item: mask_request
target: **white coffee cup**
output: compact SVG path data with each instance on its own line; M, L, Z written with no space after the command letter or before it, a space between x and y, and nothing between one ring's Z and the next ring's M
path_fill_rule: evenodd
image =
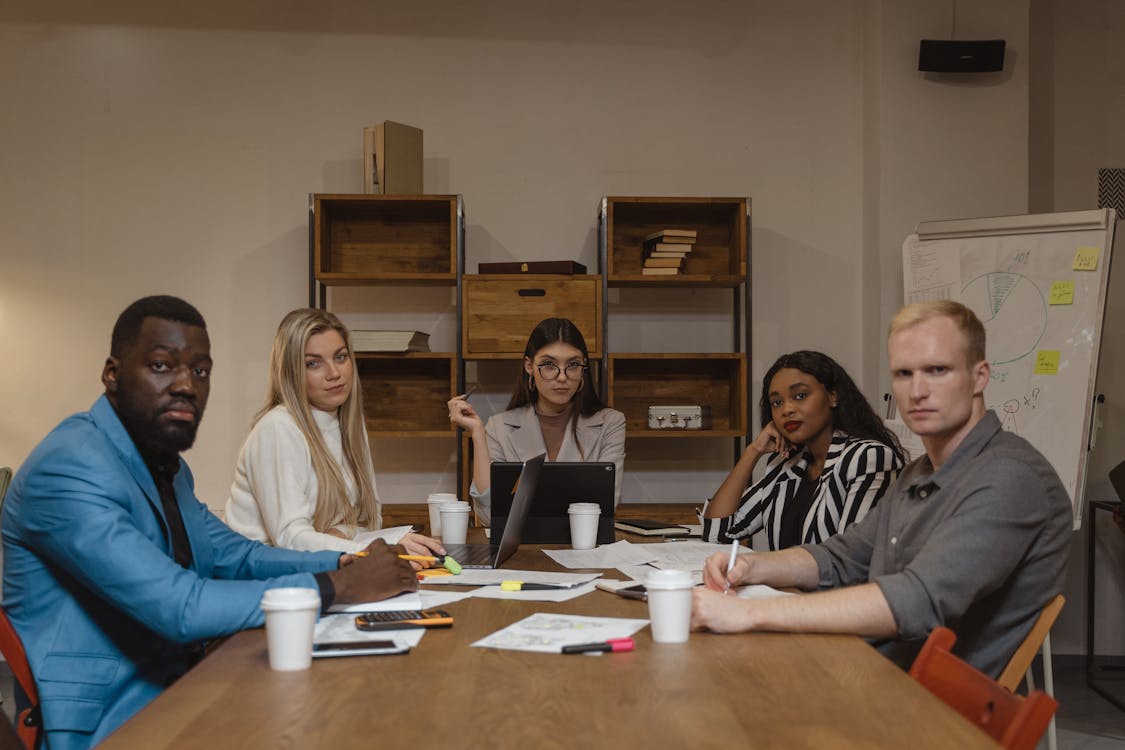
M578 550L594 549L596 545L597 535L601 509L597 503L576 502L569 505L568 509L572 548Z
M689 640L693 582L691 573L687 571L663 569L654 571L645 579L652 637L655 643L683 643Z
M450 502L446 501L440 505L441 527L441 537L443 542L450 544L464 544L466 540L470 510L469 503L456 501Z
M458 500L457 495L452 493L431 493L427 498L427 502L429 514L429 532L432 537L441 537L441 528L440 507L443 503L450 502L454 502Z
M321 605L319 590L312 588L275 588L265 591L261 601L261 607L265 614L269 661L272 670L293 671L308 669L311 663L314 628Z

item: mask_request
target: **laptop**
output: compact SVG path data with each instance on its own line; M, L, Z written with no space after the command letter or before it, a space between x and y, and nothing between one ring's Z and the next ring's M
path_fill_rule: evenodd
M521 467L515 486L514 498L510 496L510 503L505 506L506 516L498 543L484 544L443 544L447 554L453 557L463 568L499 568L519 547L524 524L527 518L538 479L546 457L544 453L515 466ZM497 519L493 515L493 539L496 539Z
M596 502L601 508L597 538L597 544L609 544L615 541L614 529L616 468L613 462L547 462L542 465L529 512L522 530L522 542L540 544L570 544L570 532L568 509L571 502ZM491 466L491 514L493 522L492 539L497 539L513 504L513 494L522 469L520 462L494 462Z

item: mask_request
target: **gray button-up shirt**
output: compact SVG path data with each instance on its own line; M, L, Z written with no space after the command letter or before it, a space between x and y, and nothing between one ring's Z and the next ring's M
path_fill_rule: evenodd
M930 631L941 624L952 629L959 638L953 652L988 675L997 676L1028 632L1044 605L1062 589L1068 555L1072 507L1068 496L1051 464L1024 439L1002 430L995 413L989 410L937 472L926 455L908 465L878 506L861 521L821 544L804 546L818 562L820 585L828 588L873 582L881 587L897 624L899 638L877 644L882 653L907 668Z

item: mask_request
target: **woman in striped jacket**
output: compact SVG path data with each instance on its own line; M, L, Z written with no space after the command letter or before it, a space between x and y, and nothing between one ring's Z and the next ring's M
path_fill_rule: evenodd
M903 467L906 457L896 437L886 428L844 369L826 354L810 351L799 351L780 357L764 376L761 400L762 429L702 512L703 539L720 542L750 536L765 527L770 549L780 549L800 544L820 542L863 518L882 496ZM756 463L766 454L772 454L762 480L749 484Z

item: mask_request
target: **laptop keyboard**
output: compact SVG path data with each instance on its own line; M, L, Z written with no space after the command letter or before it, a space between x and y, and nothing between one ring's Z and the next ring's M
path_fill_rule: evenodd
M467 544L463 545L451 544L444 545L446 553L464 567L486 567L491 568L496 549L489 544Z

